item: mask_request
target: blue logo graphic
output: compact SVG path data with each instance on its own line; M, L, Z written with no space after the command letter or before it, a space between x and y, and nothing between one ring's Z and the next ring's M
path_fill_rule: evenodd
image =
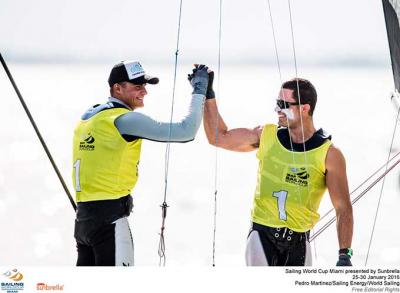
M138 73L143 72L143 69L140 63L136 62L138 63L133 63L131 66L131 71L133 74L137 74Z

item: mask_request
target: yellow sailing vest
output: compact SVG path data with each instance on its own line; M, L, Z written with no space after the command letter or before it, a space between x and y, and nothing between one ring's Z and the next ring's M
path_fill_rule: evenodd
M73 181L76 193L76 202L117 199L130 193L137 181L138 177L138 167L142 140L139 139L132 142L128 142L123 138L114 124L115 119L121 115L130 111L124 108L113 108L99 112L87 120L81 120L75 128L73 142L73 160L74 164L73 173Z
M266 124L263 129L260 140L260 144L257 156L259 163L257 182L252 213L252 218L253 222L263 225L273 227L287 227L296 232L304 232L310 230L317 222L320 216L317 212L323 195L326 190L325 175L325 161L328 150L332 143L328 140L317 148L305 152L293 152L286 149L280 142L277 136L277 125Z

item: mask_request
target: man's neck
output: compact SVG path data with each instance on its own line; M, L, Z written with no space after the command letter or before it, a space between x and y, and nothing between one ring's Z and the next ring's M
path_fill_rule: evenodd
M118 98L114 97L110 97L109 100L111 102L115 102L121 104L131 110L134 110L131 107L124 102Z
M307 121L303 120L303 125L299 125L295 127L290 129L290 134L291 138L294 143L303 143L305 142L313 136L316 131L312 121Z

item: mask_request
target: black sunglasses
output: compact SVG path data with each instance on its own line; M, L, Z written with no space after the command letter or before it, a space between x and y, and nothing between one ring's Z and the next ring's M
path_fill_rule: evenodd
M279 99L277 99L276 101L277 106L281 109L287 109L292 105L302 105L297 102L289 102Z

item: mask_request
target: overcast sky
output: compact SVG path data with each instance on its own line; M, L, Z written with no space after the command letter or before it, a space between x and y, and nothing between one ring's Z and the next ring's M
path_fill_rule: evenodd
M31 60L58 62L72 61L87 62L145 58L158 62L173 60L176 45L179 7L180 0L115 0L111 1L79 0L40 0L30 1L0 0L0 50L9 60L26 62ZM328 63L343 62L373 64L388 62L388 47L381 0L291 0L296 49L299 60L305 63ZM222 13L222 60L226 62L276 62L267 0L223 0ZM219 0L183 0L181 25L180 60L191 62L192 59L216 59L218 51ZM270 0L280 56L289 63L292 58L292 50L288 4L286 0Z

